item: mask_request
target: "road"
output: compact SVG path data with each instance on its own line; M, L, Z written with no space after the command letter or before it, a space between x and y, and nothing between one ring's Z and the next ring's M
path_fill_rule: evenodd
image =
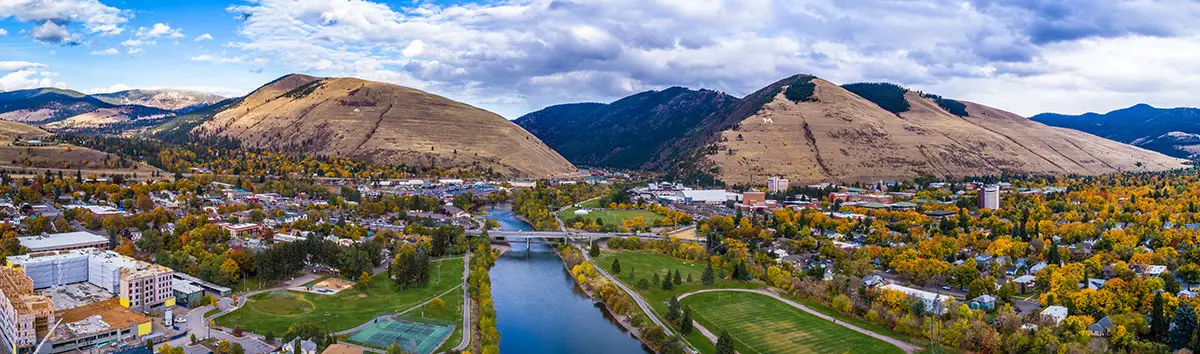
M679 296L680 300L692 295L710 292L742 292L762 294L770 297L820 318L833 322L838 325L864 334L897 346L907 353L915 353L921 351L922 348L900 340L861 328L843 321L837 321L832 317L811 309L803 305L782 297L771 291L760 289L706 289L683 294ZM698 323L694 323L696 328L701 328L703 332L708 332Z

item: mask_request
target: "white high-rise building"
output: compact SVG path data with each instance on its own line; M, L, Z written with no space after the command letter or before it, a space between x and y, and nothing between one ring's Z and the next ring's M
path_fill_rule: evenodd
M787 191L789 187L789 180L785 178L781 177L770 177L767 181L767 186L769 191L776 193L783 192Z
M980 209L998 209L1000 205L1000 194L998 185L986 185L979 190L977 198L978 200L978 205Z

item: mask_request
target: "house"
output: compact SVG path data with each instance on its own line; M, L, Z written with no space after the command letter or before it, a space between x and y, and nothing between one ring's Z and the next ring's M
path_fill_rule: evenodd
M453 205L447 205L443 206L442 210L453 218L469 218L470 214L464 211L464 210Z
M250 223L232 224L226 223L222 223L221 226L230 233L231 237L236 238L248 237L255 236L253 237L261 236L263 229L261 225Z
M1091 278L1087 278L1085 289L1098 290L1108 281L1104 279Z
M925 310L928 312L940 315L947 312L947 308L941 302L948 299L952 299L952 297L942 295L917 289L902 286L895 284L888 284L879 288L894 291L898 291L921 300L924 304Z
M1059 324L1068 316L1069 312L1067 308L1062 306L1055 305L1046 307L1040 314L1043 317L1051 319L1055 324Z
M1037 263L1029 268L1027 274L1036 274L1039 272L1048 265L1045 261Z
M1109 316L1105 316L1105 317L1099 320L1092 324L1087 328L1091 336L1098 337L1103 337L1109 335L1109 330L1112 325L1112 321Z
M883 283L884 281L882 277L878 275L870 275L863 278L862 280L864 287L869 288L874 287Z
M1023 275L1013 280L1019 287L1019 292L1024 293L1028 292L1033 287L1036 277L1032 275Z
M982 310L986 310L990 311L995 309L996 298L990 295L985 294L979 296L974 299L968 304L971 309Z
M314 342L309 340L303 340L297 338L292 341L283 345L280 349L281 353L300 354L317 354L318 345ZM297 342L299 342L299 350L297 353L296 350Z

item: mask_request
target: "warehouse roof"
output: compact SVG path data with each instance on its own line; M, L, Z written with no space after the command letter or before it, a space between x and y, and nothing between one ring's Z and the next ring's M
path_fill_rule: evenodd
M30 236L18 238L21 245L27 248L32 252L78 247L101 244L107 245L109 241L106 237L86 232L81 231L38 236Z

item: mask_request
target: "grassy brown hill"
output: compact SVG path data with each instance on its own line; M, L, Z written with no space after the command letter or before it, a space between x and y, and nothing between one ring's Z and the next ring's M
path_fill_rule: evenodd
M233 139L248 147L293 153L344 157L375 162L429 167L486 170L512 176L552 176L574 171L574 166L531 134L499 115L436 95L406 87L351 78L320 78L303 75L289 75L276 80L210 114L211 118L198 125L192 132L200 136Z
M877 100L879 104L824 80L809 76L794 76L775 83L747 97L733 117L738 122L714 138L715 143L706 153L707 168L725 182L763 184L766 176L781 175L800 182L827 181L867 181L879 179L901 179L923 176L955 177L996 174L1003 172L1038 174L1098 174L1118 171L1159 170L1183 167L1183 160L1072 130L1050 127L1008 112L969 102L952 100L905 90L898 93L887 87L865 95ZM904 103L897 102L897 94L903 94Z
M161 171L145 164L121 158L117 156L96 150L55 141L54 135L42 129L17 122L0 121L0 168L17 170L24 169L40 172L49 169L65 170L69 172L80 170L92 173L148 174ZM30 141L41 141L36 144Z

